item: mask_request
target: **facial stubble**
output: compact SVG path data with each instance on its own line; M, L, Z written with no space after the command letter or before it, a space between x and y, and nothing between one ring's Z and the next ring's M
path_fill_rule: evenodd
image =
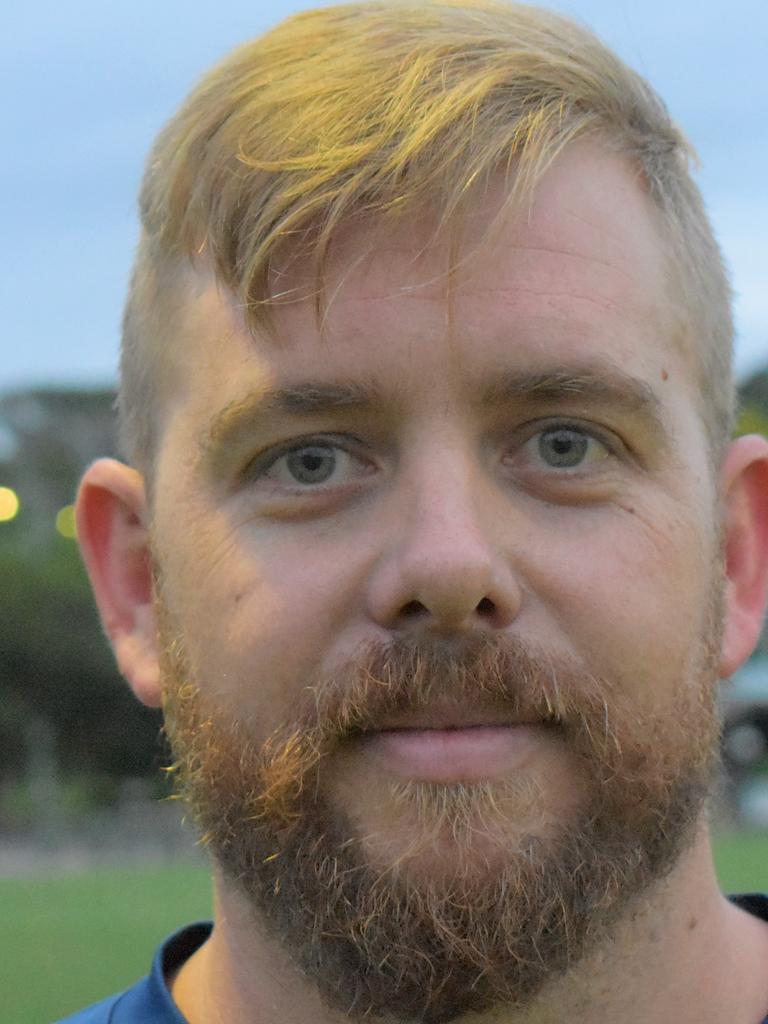
M710 639L699 657L698 678L679 688L674 705L643 713L614 686L568 664L559 664L517 641L480 634L461 639L427 636L372 646L331 676L310 680L297 699L294 716L265 740L226 708L209 706L198 685L180 636L172 634L160 608L166 723L174 754L176 779L223 877L241 893L260 921L332 1008L359 1019L367 1015L436 1024L497 1006L526 1007L548 983L601 944L615 924L676 862L691 837L710 787L718 742ZM448 698L466 706L505 706L511 719L540 720L557 733L587 781L586 796L569 820L559 820L527 835L515 831L511 815L546 795L524 779L450 786L392 783L391 798L413 831L413 843L392 862L377 858L360 820L336 803L326 784L327 768L348 743L393 716ZM445 845L446 834L455 851L453 871L422 871L420 865L432 846Z

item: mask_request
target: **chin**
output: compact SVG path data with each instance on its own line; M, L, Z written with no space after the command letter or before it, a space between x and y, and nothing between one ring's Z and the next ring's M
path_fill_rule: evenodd
M385 794L372 808L370 802L355 813L347 800L344 812L359 837L362 855L374 870L389 872L416 883L419 879L433 883L439 879L487 879L504 870L511 858L525 857L541 843L548 843L578 812L580 801L576 792L571 793L571 805L566 813L561 792L555 808L542 783L529 779L443 784L417 781L390 783Z

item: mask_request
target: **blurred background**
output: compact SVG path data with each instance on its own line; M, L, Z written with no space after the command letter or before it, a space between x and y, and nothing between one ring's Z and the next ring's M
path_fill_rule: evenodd
M238 43L309 4L231 0L216 3L76 0L66 5L33 1L5 15L0 41L0 101L5 129L0 191L4 242L0 279L3 319L0 400L0 899L16 941L14 954L0 958L0 992L9 1017L20 1024L53 1018L128 982L144 971L154 944L176 925L209 912L203 861L176 805L166 800L159 718L130 698L103 639L77 553L71 505L78 477L90 459L116 450L113 402L119 319L136 237L135 196L150 141L202 71ZM768 76L765 57L768 9L762 0L733 0L727 6L690 0L565 0L551 5L586 22L657 87L701 154L700 183L734 279L738 333L737 362L742 402L739 430L768 432ZM760 649L724 692L726 776L719 814L718 865L726 888L768 888L768 641ZM31 948L39 949L42 935L53 948L46 985L26 984Z

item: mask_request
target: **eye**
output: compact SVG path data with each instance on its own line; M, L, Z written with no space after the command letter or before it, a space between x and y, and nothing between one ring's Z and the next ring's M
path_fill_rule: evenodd
M535 438L537 453L542 462L553 468L564 469L572 469L580 466L587 461L594 461L596 457L604 457L607 453L605 447L599 442L582 431L567 427L556 427L541 433Z
M516 453L512 453L510 461L523 471L542 472L551 475L556 471L565 476L581 474L587 471L595 471L601 468L601 464L618 455L614 442L597 435L597 428L592 429L572 422L542 424L529 436Z
M247 476L252 482L265 481L280 488L291 490L305 490L320 489L324 486L340 487L351 483L371 470L368 463L343 446L321 439L308 439L266 452L248 467Z
M333 476L334 472L341 461L339 454L343 457L347 453L341 453L339 449L329 445L308 445L288 453L274 463L272 468L274 476L275 469L283 468L294 481L301 484L309 485L325 483Z

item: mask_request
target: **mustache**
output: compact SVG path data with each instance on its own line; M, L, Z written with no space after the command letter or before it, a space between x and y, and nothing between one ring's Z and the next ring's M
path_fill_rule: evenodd
M450 635L438 633L413 637L398 637L385 643L371 643L364 647L339 671L306 685L297 702L292 729L309 733L325 748L358 733L386 728L388 723L437 705L468 709L502 711L510 721L543 721L567 728L575 712L583 711L585 704L605 707L606 685L585 672L530 647L517 639L487 634Z

